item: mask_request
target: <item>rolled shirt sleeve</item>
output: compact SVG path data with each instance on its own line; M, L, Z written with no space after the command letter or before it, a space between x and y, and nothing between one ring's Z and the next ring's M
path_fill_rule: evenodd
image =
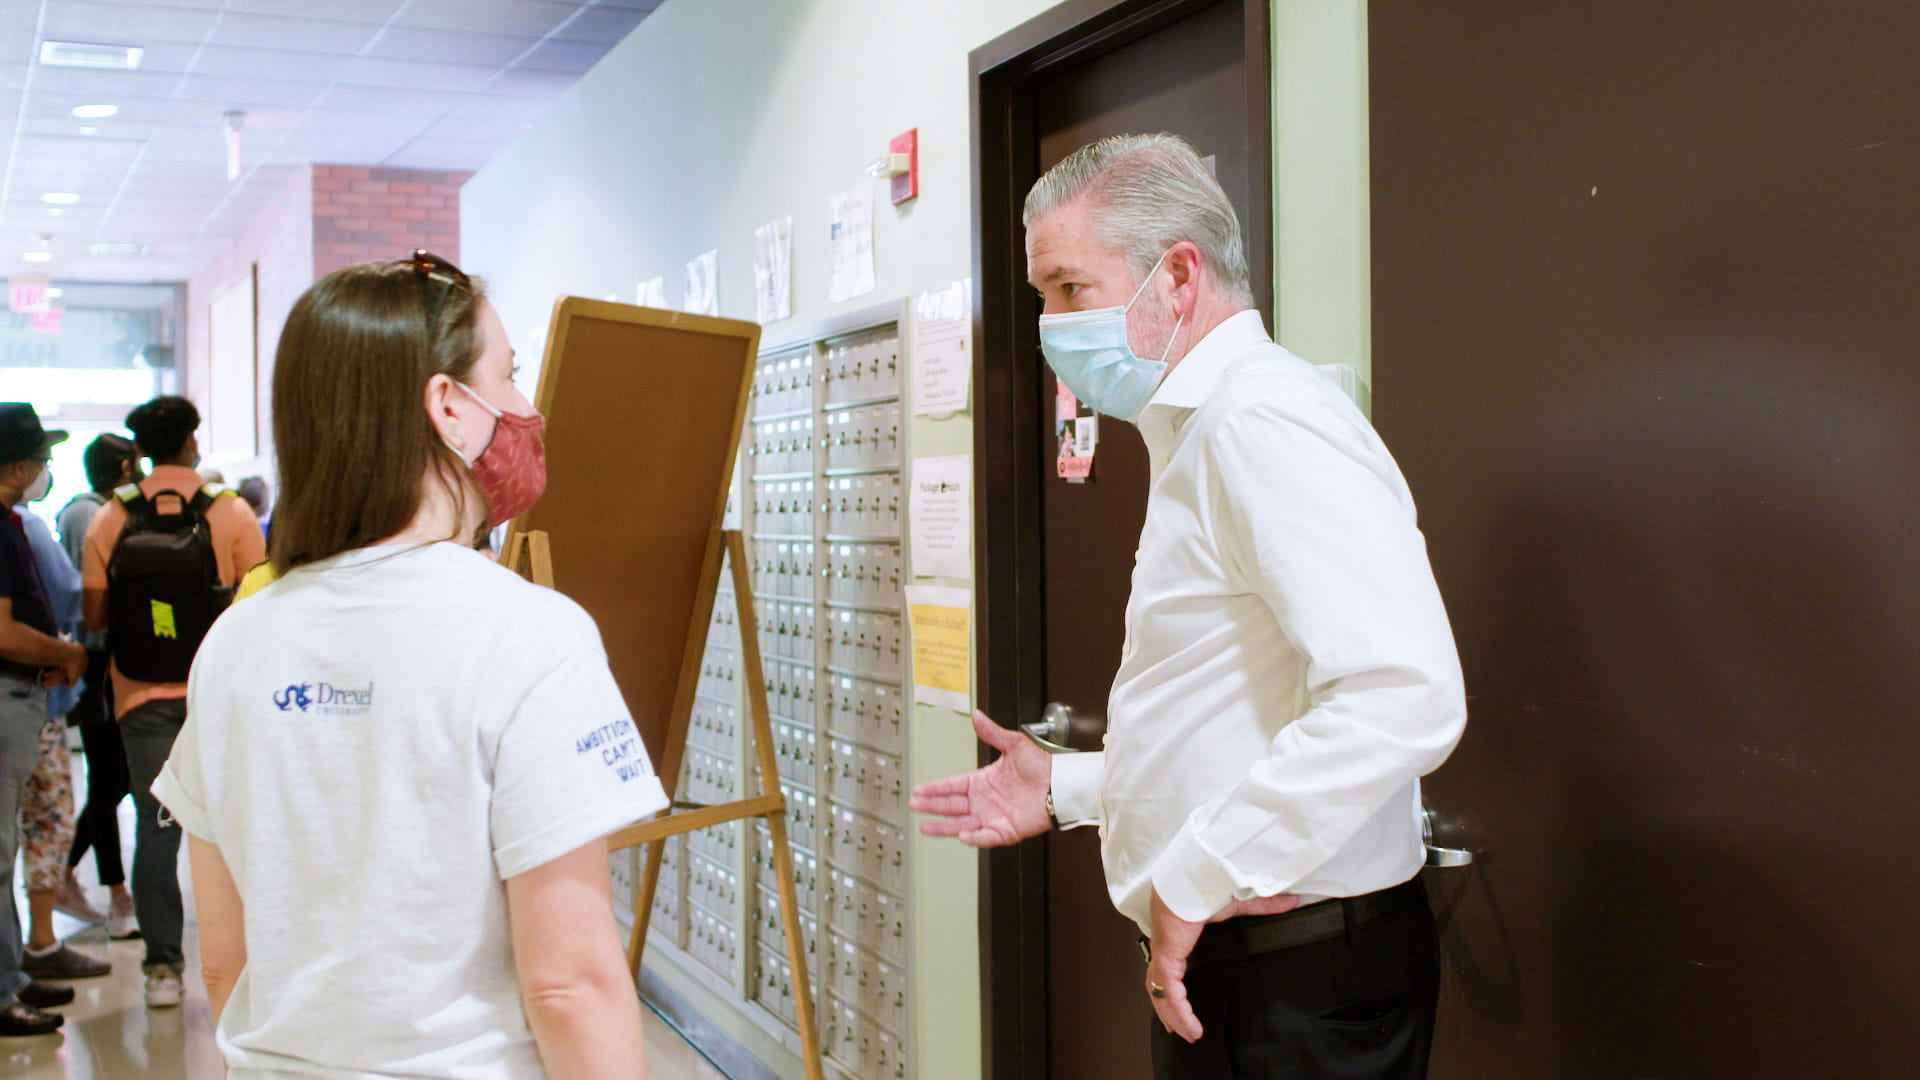
M666 807L669 801L611 673L597 632L584 612L574 609L547 670L524 694L498 738L494 761L494 785L490 812L494 859L502 880L528 871Z
M1464 685L1452 634L1404 483L1369 430L1329 433L1296 423L1283 405L1261 401L1238 410L1211 433L1208 449L1215 535L1230 574L1260 597L1306 664L1307 710L1273 737L1264 756L1191 813L1152 865L1153 887L1171 911L1185 920L1203 921L1235 899L1282 894L1325 862L1410 785L1443 762L1461 736L1465 721Z

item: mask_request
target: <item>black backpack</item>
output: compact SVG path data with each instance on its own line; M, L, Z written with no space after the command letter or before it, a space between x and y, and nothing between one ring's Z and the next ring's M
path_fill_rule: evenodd
M234 590L221 579L208 511L219 498L234 496L234 491L209 483L189 497L177 491L160 491L151 499L132 484L114 492L128 516L108 561L109 650L121 674L143 682L185 683L194 655L213 622L231 602ZM160 513L156 501L179 505L177 511Z

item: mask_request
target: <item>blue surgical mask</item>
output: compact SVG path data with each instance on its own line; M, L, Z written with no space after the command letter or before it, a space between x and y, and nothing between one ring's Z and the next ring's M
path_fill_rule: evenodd
M1166 359L1185 316L1179 318L1160 361L1148 361L1134 355L1129 344L1126 315L1151 280L1166 256L1163 252L1126 306L1040 316L1039 330L1042 353L1059 378L1076 397L1101 413L1131 422L1145 406L1167 371Z

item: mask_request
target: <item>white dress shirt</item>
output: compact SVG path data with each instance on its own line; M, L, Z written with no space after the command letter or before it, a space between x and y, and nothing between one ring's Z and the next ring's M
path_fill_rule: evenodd
M1148 931L1152 891L1179 917L1200 922L1236 899L1291 893L1309 900L1363 895L1410 880L1423 864L1418 778L1443 763L1465 728L1464 689L1457 653L1404 478L1367 420L1331 380L1269 339L1258 312L1246 309L1211 330L1169 373L1137 420L1150 454L1151 486L1126 615L1126 646L1110 697L1105 751L1052 757L1054 812L1064 826L1099 824L1107 885L1117 909Z

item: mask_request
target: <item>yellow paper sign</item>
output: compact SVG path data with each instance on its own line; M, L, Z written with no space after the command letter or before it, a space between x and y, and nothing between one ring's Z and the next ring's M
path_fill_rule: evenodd
M970 688L970 596L965 589L911 586L906 589L912 639L912 651L916 701L946 707L964 713L971 711Z

